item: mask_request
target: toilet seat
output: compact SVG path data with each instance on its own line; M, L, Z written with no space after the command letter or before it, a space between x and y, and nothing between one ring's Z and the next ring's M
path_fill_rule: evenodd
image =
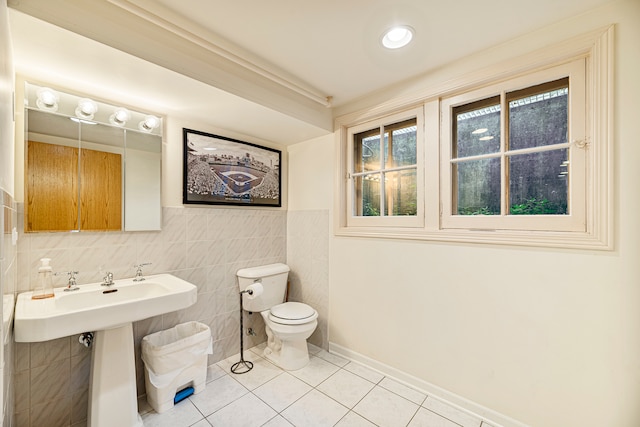
M270 310L268 319L275 323L287 325L294 325L308 323L316 319L318 316L317 312L311 307L306 304L297 302L288 302L274 306Z

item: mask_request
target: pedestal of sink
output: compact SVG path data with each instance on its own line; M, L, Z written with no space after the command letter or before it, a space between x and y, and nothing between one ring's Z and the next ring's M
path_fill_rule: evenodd
M88 422L88 427L110 427L114 426L131 427L142 427L143 423L137 409L136 377L135 368L133 330L132 323L128 323L122 326L95 332L91 364L91 373L89 399Z

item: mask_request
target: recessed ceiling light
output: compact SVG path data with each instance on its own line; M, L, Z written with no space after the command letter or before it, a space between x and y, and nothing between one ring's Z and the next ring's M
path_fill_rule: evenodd
M413 30L411 27L402 25L404 26L397 26L390 29L386 32L382 38L382 42L383 46L389 49L395 49L400 48L407 45L411 41L413 37Z
M485 141L490 140L494 138L493 136L485 136L478 139L481 141Z

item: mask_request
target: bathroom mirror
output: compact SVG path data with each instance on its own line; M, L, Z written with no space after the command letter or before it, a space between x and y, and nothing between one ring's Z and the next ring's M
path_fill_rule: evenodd
M101 114L93 111L90 118L84 117L78 103L88 99L55 91L56 98L43 102L40 98L41 87L27 83L25 90L26 103L25 110L25 232L52 231L128 231L159 230L161 225L161 200L160 192L162 137L158 128L161 120L153 116L127 111L123 118L131 120L129 127L114 119L116 107L91 101ZM156 126L143 127L144 120L150 117L157 120ZM140 130L130 128L139 122Z

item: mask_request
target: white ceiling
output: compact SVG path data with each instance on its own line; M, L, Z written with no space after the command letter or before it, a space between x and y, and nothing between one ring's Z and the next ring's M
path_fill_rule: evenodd
M318 99L332 97L332 106L341 106L381 89L438 68L450 62L606 3L611 0L539 0L535 2L511 0L439 0L279 0L261 1L239 0L106 0L87 2L67 0L9 0L9 6L26 13L10 11L10 20L16 71L36 79L132 106L205 123L239 134L287 145L326 134L331 128L331 109L299 94L307 93ZM378 44L383 31L395 24L407 24L415 29L414 43L395 52L386 50ZM52 25L24 13L57 24Z

